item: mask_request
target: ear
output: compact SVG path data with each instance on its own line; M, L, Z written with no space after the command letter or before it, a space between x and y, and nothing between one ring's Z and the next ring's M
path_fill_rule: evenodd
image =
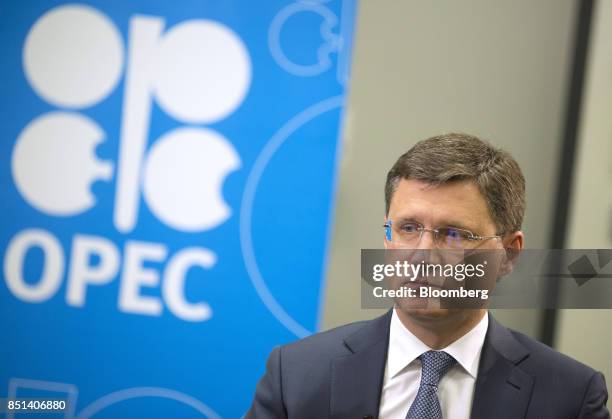
M518 260L520 253L524 247L524 233L521 231L517 231L503 236L502 243L506 252L505 259L501 266L500 273L502 277L512 272L513 268L515 264Z
M521 231L517 231L512 233L506 234L502 239L504 247L507 251L513 251L520 252L524 247L524 233Z

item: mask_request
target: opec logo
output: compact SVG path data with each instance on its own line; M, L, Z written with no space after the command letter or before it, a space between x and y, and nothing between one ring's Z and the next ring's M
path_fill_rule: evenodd
M161 224L180 232L196 233L216 228L233 214L221 195L224 179L241 166L240 157L228 139L205 125L217 122L231 115L243 102L251 82L251 64L247 48L233 30L222 24L209 20L187 20L167 28L163 17L136 15L131 17L125 41L111 20L97 9L84 5L70 4L53 8L38 19L28 32L23 49L23 68L29 86L39 98L56 109L33 118L23 129L16 140L11 159L12 178L19 194L28 205L47 217L71 217L86 213L98 203L90 188L97 181L114 182L115 188L112 219L115 230L128 234L138 225L139 205L145 205ZM161 315L164 305L179 318L190 321L202 321L211 318L212 310L205 302L189 302L184 293L186 272L193 266L209 270L216 262L216 255L211 250L198 247L184 248L170 256L164 244L128 240L122 249L105 237L75 234L69 249L64 249L52 232L42 229L24 229L11 239L4 258L4 275L9 291L24 302L42 303L56 294L65 276L67 283L66 304L80 308L86 304L87 290L111 282L118 276L121 282L117 304L120 311L146 315ZM80 112L104 101L117 87L122 76L124 89L119 133L108 133L94 120ZM183 126L169 130L156 139L148 138L153 104ZM44 255L43 267L38 279L26 281L24 273L26 255L33 248L40 248ZM99 160L94 149L110 137L118 137L118 155L115 161ZM161 288L161 299L140 293L147 288ZM162 273L144 266L147 261L166 265Z

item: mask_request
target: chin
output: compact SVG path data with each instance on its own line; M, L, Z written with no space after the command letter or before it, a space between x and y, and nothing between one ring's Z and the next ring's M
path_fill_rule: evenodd
M430 298L397 298L395 301L395 306L399 308L399 310L409 316L438 317L443 317L447 315L450 310L440 308L440 303L439 299Z
M425 320L435 320L444 319L452 316L455 314L453 310L436 308L405 308L400 307L400 310L410 317L414 319Z
M448 309L440 308L440 301L435 299L397 299L395 303L400 312L414 321L426 323L426 322L437 321L454 318L461 314L459 309Z
M412 322L420 324L424 326L428 325L432 326L436 324L451 323L461 323L472 317L482 310L480 309L463 309L457 308L447 309L426 307L420 308L414 307L414 304L400 304L396 303L396 306L403 315L409 318Z

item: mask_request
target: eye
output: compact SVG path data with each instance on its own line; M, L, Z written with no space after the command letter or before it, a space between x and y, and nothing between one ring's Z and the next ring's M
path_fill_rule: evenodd
M458 229L456 228L449 227L447 228L440 229L442 235L448 239L455 240L465 239L467 240L471 239L472 235L471 233L465 230Z
M415 233L419 232L420 228L420 225L416 223L407 223L402 226L402 231L406 233Z

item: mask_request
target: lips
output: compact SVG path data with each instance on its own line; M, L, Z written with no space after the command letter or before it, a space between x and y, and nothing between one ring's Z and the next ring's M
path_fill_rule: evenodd
M419 277L413 281L407 280L401 282L399 286L405 287L416 288L420 288L426 286L431 288L442 289L442 287L438 285L433 284L428 281L427 278L421 277Z

